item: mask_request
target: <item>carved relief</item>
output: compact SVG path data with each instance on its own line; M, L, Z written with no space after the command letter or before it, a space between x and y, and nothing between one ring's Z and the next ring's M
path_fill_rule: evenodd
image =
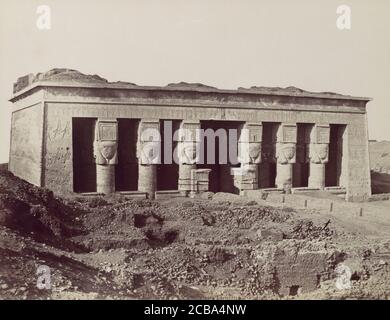
M240 163L247 164L257 164L261 162L262 158L261 150L262 150L261 142L262 140L262 123L246 123L241 126L239 141L238 144L238 159Z
M249 146L249 151L250 163L255 164L257 164L261 162L261 143L250 143Z
M256 164L261 163L262 157L262 147L261 143L257 142L241 142L239 143L238 156L239 160L241 163L250 164Z
M262 125L258 123L247 123L245 127L246 128L249 130L249 142L261 142L262 140Z
M185 141L189 142L200 141L200 122L182 122L181 126L179 130L179 134L178 141Z
M198 154L199 144L194 142L180 142L177 147L178 153L178 158L180 163L183 164L195 164L198 160Z
M324 163L328 162L328 153L329 145L327 144L320 144L314 143L308 145L308 154L309 160L313 163Z
M241 126L239 141L242 142L261 142L262 140L262 124L260 123L245 123L245 124Z
M137 157L140 164L159 164L161 161L161 138L159 121L141 121L138 132L137 153Z
M48 127L48 131L47 136L49 141L52 142L63 139L69 134L70 130L70 125L69 121L64 122L59 119L54 127L50 125Z
M330 133L330 129L329 125L322 124L318 124L313 127L310 139L312 143L325 144L329 143Z
M139 163L140 164L159 164L161 161L161 145L159 141L157 142L138 142L137 145L137 155Z
M322 125L324 126L318 126L317 129L317 133L316 142L318 143L325 144L329 143L330 133L330 127L328 126Z
M94 153L96 163L102 165L117 164L117 122L108 120L98 120L96 124L95 130Z
M297 141L297 128L295 124L284 124L284 123L280 125L277 132L277 140L278 142L289 143L296 143Z
M293 143L277 143L276 148L276 156L278 163L283 164L293 163L295 162L296 152L296 145Z
M64 164L71 160L71 153L69 149L70 148L66 148L59 146L58 146L55 151L54 153L51 153L47 155L47 160L46 164L48 165L57 164L55 163Z

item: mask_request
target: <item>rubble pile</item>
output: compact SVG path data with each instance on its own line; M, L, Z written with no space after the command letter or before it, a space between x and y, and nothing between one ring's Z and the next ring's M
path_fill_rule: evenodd
M0 175L0 297L8 299L52 299L107 298L118 299L129 298L185 299L194 298L207 299L228 298L269 299L278 298L389 298L390 278L390 241L361 241L361 235L349 234L348 238L341 237L346 231L332 218L320 217L286 208L268 207L235 195L217 194L197 199L180 198L157 201L128 199L124 196L56 198L50 191L32 186L3 170ZM351 268L352 289L338 291L335 285L337 266L344 263ZM50 267L52 281L50 290L39 290L36 285L37 278L36 271L41 264Z

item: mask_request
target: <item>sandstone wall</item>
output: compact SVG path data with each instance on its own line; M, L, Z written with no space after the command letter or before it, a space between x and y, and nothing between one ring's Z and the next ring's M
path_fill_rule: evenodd
M348 177L346 180L347 186L347 199L353 201L365 201L371 194L371 185L368 144L368 132L367 127L366 114L362 114L360 115L351 115L350 125L347 128L347 141L346 143L348 147L347 151L348 167Z
M12 113L11 128L10 154L9 161L9 170L15 175L33 184L41 186L42 160L43 114L43 102L39 102L31 106L17 109Z
M72 148L72 112L66 108L61 109L51 105L47 105L46 122L45 129L46 133L44 141L45 145L45 164L44 162L45 178L44 185L53 191L61 193L73 192L73 171Z

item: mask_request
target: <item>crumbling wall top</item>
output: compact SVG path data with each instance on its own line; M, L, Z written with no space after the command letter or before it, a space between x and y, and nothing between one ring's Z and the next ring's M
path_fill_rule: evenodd
M56 68L44 73L31 74L18 78L13 88L14 97L10 100L36 86L50 86L91 87L113 89L128 89L151 90L178 91L187 91L213 93L246 94L263 95L289 96L294 97L301 97L348 100L355 100L370 101L372 98L361 97L357 97L330 92L311 92L292 86L284 88L280 87L275 87L253 86L249 88L240 87L235 90L220 89L199 83L189 83L185 82L171 83L165 86L140 86L133 83L120 81L115 82L111 82L97 75L87 75L73 69L60 68Z

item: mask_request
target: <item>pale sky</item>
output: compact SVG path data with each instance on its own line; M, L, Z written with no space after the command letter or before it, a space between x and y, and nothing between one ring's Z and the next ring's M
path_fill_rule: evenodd
M386 0L223 0L117 0L113 1L93 0L78 1L74 0L0 0L0 145L0 163L8 161L10 123L10 99L13 84L18 77L30 73L44 72L57 67L73 68L88 74L97 74L111 81L128 81L143 85L163 85L173 82L199 82L221 88L234 89L238 87L263 86L293 86L312 91L332 91L340 93L372 97L373 101L368 104L369 135L371 139L390 140L390 1ZM350 5L352 22L351 30L339 30L336 25L338 5ZM48 5L52 12L51 30L39 30L35 24L39 16L36 12L38 5Z

